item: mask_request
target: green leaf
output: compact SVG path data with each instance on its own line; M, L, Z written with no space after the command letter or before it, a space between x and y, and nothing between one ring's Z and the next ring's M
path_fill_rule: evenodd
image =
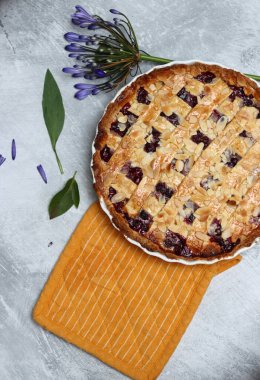
M51 142L54 153L55 153L56 159L60 169L60 172L63 173L63 169L56 151L56 144L64 125L65 113L61 94L58 86L54 78L49 69L46 72L44 84L42 103L43 114L45 122Z
M80 201L80 196L77 182L75 180L72 187L72 197L75 207L78 208Z
M78 185L75 179L76 171L74 175L71 179L68 180L63 189L56 194L52 199L49 206L49 215L50 219L52 219L61 215L68 211L74 204L76 208L77 208L79 204L80 200Z

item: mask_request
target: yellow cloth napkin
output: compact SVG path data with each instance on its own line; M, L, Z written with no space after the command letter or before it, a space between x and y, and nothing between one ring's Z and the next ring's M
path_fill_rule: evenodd
M33 313L34 320L48 330L92 354L116 369L135 379L155 379L160 373L177 346L198 307L211 280L214 276L239 262L240 258L229 261L224 261L208 266L203 265L189 266L166 262L146 254L136 246L130 244L111 224L108 218L96 202L89 208L60 257L37 303Z

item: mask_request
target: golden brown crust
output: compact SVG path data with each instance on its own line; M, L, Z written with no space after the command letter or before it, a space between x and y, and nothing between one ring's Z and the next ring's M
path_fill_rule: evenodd
M253 97L255 106L260 104L260 91L256 83L243 75L231 69L224 69L216 65L209 65L197 62L191 65L181 64L157 69L148 74L142 75L123 90L114 102L110 103L98 126L98 132L94 143L95 151L93 158L93 170L95 181L94 186L99 198L103 199L115 225L121 230L123 234L141 244L147 250L162 253L171 258L191 261L204 259L209 261L234 255L238 249L249 246L260 234L259 225L248 219L255 211L259 205L259 194L257 190L259 182L257 176L252 183L247 180L245 175L252 177L252 172L259 163L259 132L260 122L256 120L256 107L245 107L234 109L239 102L235 100L231 106L226 100L232 91L228 86L243 87L245 94ZM200 200L196 185L196 178L185 177L180 179L180 185L178 175L174 179L175 192L173 197L156 211L153 216L153 227L148 231L142 234L133 230L129 225L123 213L118 213L108 197L108 190L111 179L121 181L119 168L130 158L133 152L131 146L133 141L139 142L145 133L140 137L135 130L136 125L150 126L155 122L156 99L168 99L169 92L165 94L159 84L156 89L154 84L163 83L164 88L171 89L173 98L182 86L182 81L199 93L202 87L200 83L194 87L193 78L205 71L209 71L221 80L214 91L211 85L203 84L203 88L211 94L210 100L212 104L208 107L206 100L186 112L187 105L183 104L181 123L186 129L180 127L178 131L174 130L177 143L179 138L187 139L192 135L188 132L192 122L192 117L196 116L196 109L207 114L217 107L219 99L221 109L230 117L226 128L215 136L213 142L207 149L203 150L191 170L190 174L203 171L206 165L212 163L212 151L218 152L219 147L229 146L232 142L235 151L241 153L242 157L238 167L225 175L226 166L222 169L224 188L234 187L234 194L225 195L215 200L213 196L203 195L206 201L201 200L199 212L206 213L209 208L219 214L224 215L232 229L232 239L243 236L240 241L231 251L225 252L221 251L220 246L203 234L205 227L209 229L213 219L208 211L206 222L198 214L192 227L188 226L188 233L185 237L187 246L190 250L185 255L176 254L173 249L165 246L165 232L160 226L160 217L165 219L167 228L179 234L181 230L178 212L173 211L179 198L191 194ZM143 105L138 119L123 138L111 132L110 127L122 108L127 103L134 104L137 91L141 87L148 88L152 95L151 105ZM141 192L141 185L137 186L131 182L127 182L128 189L125 193L129 192L131 200L123 210L132 217L131 212L138 216L138 208L137 203L148 205L149 197L145 192L155 182L148 180ZM249 146L238 146L236 138L244 129L253 133L254 139L253 148ZM100 157L100 152L107 143L115 153L109 162L104 162ZM240 204L238 200L236 205L237 215L226 203L230 202L230 196L237 198L242 187L244 192L242 196L245 200ZM228 228L224 226L222 233L229 238L228 233ZM249 165L243 154L244 148L244 155L250 158ZM159 177L154 178L164 178L161 172ZM197 236L202 236L201 241Z

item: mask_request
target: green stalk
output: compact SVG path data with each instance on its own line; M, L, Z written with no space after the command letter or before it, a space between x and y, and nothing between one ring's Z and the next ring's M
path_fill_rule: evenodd
M54 150L55 155L57 163L58 163L59 169L61 174L64 174L63 168L59 158L57 154L56 150Z
M154 62L165 64L168 63L173 62L173 60L163 58L149 55L141 54L140 55L140 60ZM243 74L246 75L248 77L257 81L260 81L260 76L252 74Z
M255 75L251 74L244 74L247 76L250 78L251 78L257 81L260 81L260 76Z
M173 62L173 60L163 58L159 57L152 56L150 55L140 54L140 60L154 62L165 64L168 63Z

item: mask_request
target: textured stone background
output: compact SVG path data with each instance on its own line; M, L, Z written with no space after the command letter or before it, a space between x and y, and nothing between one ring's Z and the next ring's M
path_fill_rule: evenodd
M96 126L105 106L112 95L103 95L81 102L73 99L73 80L61 72L61 67L70 63L63 49L63 33L74 29L68 20L76 2L70 0L0 0L0 97L0 153L8 158L0 170L0 380L87 379L94 380L121 379L125 377L86 353L41 329L31 320L31 311L44 284L59 255L78 222L88 207L96 198L92 186L89 166L91 154L90 149ZM214 279L195 317L176 351L161 375L159 379L190 380L226 379L243 380L260 380L260 249L255 248L247 251L241 264ZM106 10L112 7L118 8L127 14L133 23L142 48L156 55L178 59L197 58L216 61L245 72L260 73L260 26L259 22L260 0L198 1L187 0L115 1L96 0L85 3L91 12L107 16ZM66 112L65 127L58 144L58 151L65 170L65 175L60 177L42 117L41 102L43 82L46 68L50 68L59 84L64 100ZM53 221L48 220L47 205L51 197L72 174L77 169L81 196L80 207ZM35 168L40 162L46 170L49 182L45 186ZM10 158L10 145L12 137L17 139L17 160L12 162ZM48 247L50 240L55 244ZM148 66L143 65L144 72Z

